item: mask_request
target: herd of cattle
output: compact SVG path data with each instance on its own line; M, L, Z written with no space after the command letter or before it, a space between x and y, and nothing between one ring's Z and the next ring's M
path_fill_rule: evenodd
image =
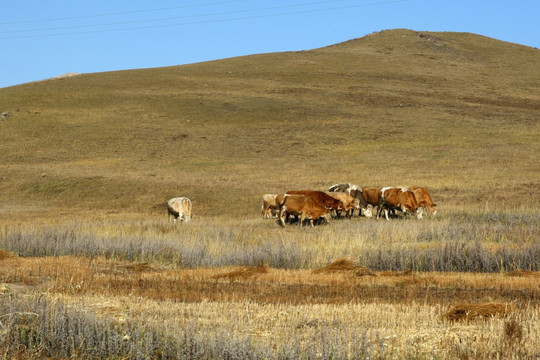
M434 204L427 188L418 186L402 187L385 187L381 188L371 187L359 187L353 184L336 184L329 187L327 192L312 190L289 191L283 194L264 194L261 211L264 218L277 217L280 225L284 227L292 215L302 225L307 219L313 227L315 221L329 221L332 214L337 217L344 215L350 219L357 209L359 216L373 217L373 208L377 207L377 220L383 213L388 221L389 214L399 210L404 214L412 214L421 220L425 211L433 215L437 212L436 204ZM192 209L191 200L185 197L177 197L169 200L167 204L169 221L191 221Z
M284 194L264 194L261 211L264 218L277 217L280 225L284 227L290 215L300 216L300 224L303 224L305 220L309 220L311 226L319 219L329 220L332 213L339 218L343 213L350 219L357 209L359 216L373 217L373 208L377 207L377 220L383 213L388 221L390 212L400 211L404 214L413 214L419 219L423 218L424 210L435 216L437 209L426 187L413 186L409 187L385 187L381 188L371 187L359 187L353 184L336 184L329 187L328 192L310 190L294 191L289 191Z

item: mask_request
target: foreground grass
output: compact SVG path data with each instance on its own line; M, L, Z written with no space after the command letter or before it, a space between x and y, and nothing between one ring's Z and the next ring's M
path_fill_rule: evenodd
M505 358L534 359L539 355L540 333L537 323L540 319L540 273L473 274L373 272L358 266L331 266L316 270L282 270L267 268L225 268L190 270L164 270L146 264L82 258L23 258L9 257L1 261L3 280L14 284L4 284L0 302L3 330L0 334L0 350L5 357L20 356L30 358L52 357L99 358L184 358L189 359L224 358L273 359L284 358L315 359L340 358L417 359L440 358ZM446 320L443 315L455 305L463 303L481 303L487 301L508 307L506 317L497 315L457 322Z
M388 359L469 358L506 358L533 359L538 358L540 297L538 217L535 211L515 212L470 211L445 213L419 221L415 219L373 220L362 218L339 220L311 229L291 225L282 230L274 220L264 220L257 215L249 218L196 217L190 225L172 226L163 218L149 219L126 215L86 219L47 218L29 222L3 221L0 230L0 310L1 314L0 351L4 358L168 358L203 359L214 358L289 359L366 358ZM481 303L508 308L506 316L493 312L489 317L455 322L443 318L456 305Z

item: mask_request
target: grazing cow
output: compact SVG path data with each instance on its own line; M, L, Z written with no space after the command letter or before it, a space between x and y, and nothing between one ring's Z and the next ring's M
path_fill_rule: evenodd
M328 192L327 194L336 199L341 201L342 202L344 206L344 210L348 219L352 218L352 212L356 209L360 210L360 206L359 201L352 196L346 193L342 192ZM336 211L337 216L339 219L341 212L341 211Z
M175 224L177 220L188 222L191 221L192 211L192 205L191 200L186 197L179 197L170 199L167 203L169 223L172 219Z
M268 218L273 217L277 216L277 214L279 210L279 205L276 200L276 199L278 195L276 194L266 194L264 195L263 196L263 200L261 210L263 217L263 218L270 219Z
M342 192L330 192L327 194L337 199L341 200L345 207L346 214L349 219L354 215L354 211L355 209L359 211L359 216L363 215L369 218L373 217L372 216L372 209L373 207L366 202L361 192L357 189L353 189L349 194ZM340 212L337 212L339 218Z
M432 199L426 187L412 186L407 188L414 193L414 195L419 207L423 207L433 215L436 215L437 211L436 203L434 204Z
M423 212L422 208L418 206L413 192L406 188L396 187L383 187L379 194L379 201L377 215L377 220L384 209L386 219L389 220L388 214L389 210L394 209L401 210L404 214L411 213L415 214L418 219L422 219Z
M346 208L341 201L332 197L326 193L321 191L305 190L301 190L297 191L289 191L285 194L294 195L304 195L313 198L316 202L324 207L337 211L342 211Z
M369 204L365 198L363 194L361 189L355 188L357 189L354 189L350 190L350 195L354 197L354 198L358 200L360 208L359 212L359 216L363 215L368 218L372 218L372 213L373 205Z
M305 219L309 219L311 228L314 226L313 221L319 218L325 218L328 222L329 214L329 209L312 198L304 195L290 195L286 194L283 198L282 202L280 203L279 218L279 222L280 226L285 227L285 218L287 214L296 215L296 216L300 215L300 220L299 224L303 224Z
M369 218L373 217L372 216L372 206L370 207L363 195L361 191L357 185L348 183L349 184L337 184L333 185L329 188L329 192L343 192L348 194L352 196L358 200L360 206L359 211L359 216L363 215ZM351 210L350 216L354 215L354 210Z

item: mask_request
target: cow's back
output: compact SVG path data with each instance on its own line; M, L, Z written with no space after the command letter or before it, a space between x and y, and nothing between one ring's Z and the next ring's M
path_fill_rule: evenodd
M411 190L406 189L402 189L402 190L399 194L400 199L400 203L405 204L408 206L410 206L412 211L416 211L418 207L418 203L414 194Z
M334 198L326 193L322 191L310 190L295 190L293 191L288 191L287 194L291 194L302 195L312 198L316 203L324 207L331 207L335 209L344 206L340 200Z
M367 203L375 206L378 205L379 199L379 195L381 188L373 187L363 187L362 189L362 193Z
M192 204L190 199L186 197L179 197L177 198L173 198L169 200L167 204L169 212L178 217L185 217L187 221L191 218L192 212Z
M413 187L409 187L409 189L413 192L415 196L419 206L431 206L433 203L432 199L427 189L428 188L415 186Z
M414 186L413 187L409 187L409 191L410 190L414 193L418 206L425 207L433 214L435 214L437 210L436 205L433 201L429 193L428 189L424 187Z

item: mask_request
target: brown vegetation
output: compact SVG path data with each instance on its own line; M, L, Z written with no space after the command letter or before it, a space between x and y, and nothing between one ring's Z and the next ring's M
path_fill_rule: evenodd
M517 270L513 270L506 273L507 276L524 277L540 277L540 272L536 271L531 271L527 270L515 269Z
M354 265L353 261L343 258L337 260L326 266L322 268L313 270L314 273L334 273L338 272L343 273L349 273L353 274L357 276L375 276L375 273L368 269L362 266Z
M488 318L498 316L507 317L512 311L512 307L510 304L492 303L485 303L483 304L460 304L453 307L450 311L443 315L445 319L453 321L467 320L468 321L480 318Z

